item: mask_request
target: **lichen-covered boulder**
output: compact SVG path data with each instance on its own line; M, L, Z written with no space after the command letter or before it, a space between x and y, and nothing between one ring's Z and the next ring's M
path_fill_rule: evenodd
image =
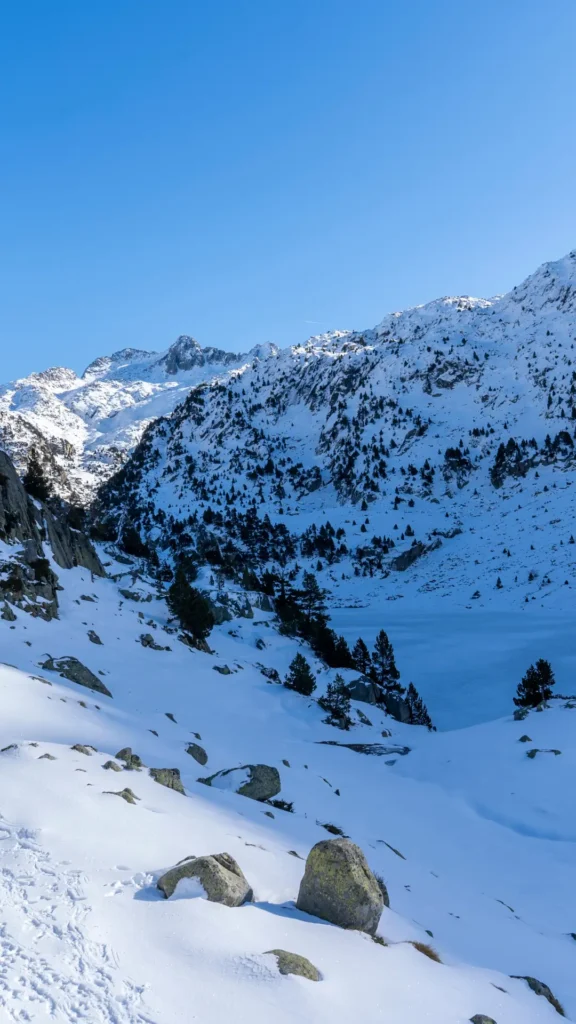
M319 917L343 928L359 930L373 935L376 931L384 905L383 895L379 884L369 867L361 849L345 837L318 842L309 853L296 904L298 909L312 915Z
M185 790L181 781L179 768L151 768L149 771L150 776L159 784L185 795Z
M139 770L144 766L142 760L139 755L133 753L129 746L118 751L115 755L116 759L124 762L124 766L125 770Z
M233 792L261 802L271 799L279 793L281 788L281 782L278 770L274 767L261 764L245 766L220 771L209 777L197 779L198 781L215 788Z
M184 879L198 879L209 901L218 903L231 907L237 907L252 899L253 895L252 889L235 859L226 853L198 857L188 857L169 870L158 879L157 886L166 898L172 896L179 882Z
M470 1024L496 1024L496 1021L492 1018L482 1014L475 1014L470 1020Z
M278 969L281 975L295 974L316 982L321 979L320 971L305 957L280 949L275 949L266 952L276 957Z
M192 742L187 745L186 752L193 757L197 762L203 766L207 764L208 758L207 753L203 747L196 743Z
M96 692L112 697L111 693L98 677L75 657L67 656L55 659L50 656L43 662L39 666L49 671L55 671L59 672L61 676L71 681L88 688Z

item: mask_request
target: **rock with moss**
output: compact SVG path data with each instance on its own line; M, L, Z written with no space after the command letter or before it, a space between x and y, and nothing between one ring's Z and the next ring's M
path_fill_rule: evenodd
M190 742L185 751L197 761L202 766L206 765L208 758L207 753L203 747L196 743Z
M291 974L300 976L312 981L316 982L321 980L321 975L317 968L305 957L280 949L268 950L266 955L275 955L278 968L280 974L285 975Z
M362 850L347 838L338 838L331 840L323 840L316 844L309 853L296 904L298 909L347 929L356 929L373 935L377 929L384 905L384 900L380 885L368 865Z
M497 1024L497 1022L492 1018L482 1014L475 1014L470 1020L470 1024Z
M115 754L116 759L123 762L125 770L140 770L144 765L142 760L139 755L133 753L132 748L127 747L122 749Z
M159 784L174 790L185 796L185 790L180 777L180 771L176 768L151 768L149 771L150 776Z
M122 798L126 802L130 804L135 804L140 798L136 796L130 788L126 787L121 791L104 791L105 795L116 795Z
M77 684L104 695L112 697L111 693L101 680L75 657L67 656L56 658L49 656L44 662L40 663L40 667L49 671L54 671L59 672L61 676Z
M549 986L532 976L520 976L512 975L513 978L526 981L530 988L536 995L544 997L554 1008L560 1016L565 1016L565 1012L562 1006L552 992Z
M254 800L262 802L271 799L281 791L281 782L278 770L274 767L261 764L245 766L220 771L209 777L197 779L198 781L213 787L235 792Z
M188 857L166 872L158 879L157 886L165 898L169 898L176 890L178 883L184 879L197 879L203 888L209 901L219 903L229 907L237 907L253 899L252 889L235 859L226 853L198 857Z

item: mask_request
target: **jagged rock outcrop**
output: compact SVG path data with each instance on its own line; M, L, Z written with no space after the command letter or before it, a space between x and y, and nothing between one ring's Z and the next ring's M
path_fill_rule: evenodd
M166 872L158 879L157 886L167 899L176 891L178 883L184 879L198 879L209 901L219 903L229 907L237 907L252 900L254 892L234 858L226 852L202 857L188 857Z
M71 656L64 656L56 659L49 655L45 661L40 663L40 667L49 671L54 671L59 672L61 676L77 684L112 698L112 694L102 681L89 669L76 658Z
M181 781L179 768L151 768L149 771L150 776L161 785L174 790L180 794L185 795L185 790Z
M376 932L384 905L383 895L377 880L371 871L361 849L347 838L338 838L331 840L323 840L316 844L309 853L296 904L298 909L314 916L319 917L343 928L360 930L372 934Z
M261 764L255 765L246 765L236 768L220 771L209 777L197 779L198 781L210 786L234 792L254 800L262 802L273 798L280 792L281 782L278 770L274 767Z
M84 533L71 528L65 519L56 517L48 507L43 506L43 515L47 530L48 538L56 563L64 569L69 569L78 566L83 566L96 576L104 577L106 573L98 556L91 542Z
M37 557L43 556L37 512L33 503L28 496L17 474L12 462L6 453L0 449L0 538L10 543L32 541L35 547Z

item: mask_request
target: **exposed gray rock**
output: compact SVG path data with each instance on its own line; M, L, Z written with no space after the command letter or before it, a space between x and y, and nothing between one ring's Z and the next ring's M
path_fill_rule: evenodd
M281 782L278 770L274 767L261 764L255 765L246 765L236 768L220 771L209 777L197 779L198 781L210 786L215 785L218 789L218 781L232 775L232 787L225 786L220 788L231 788L234 792L260 802L268 800L277 795L281 788ZM234 774L237 779L237 789L234 783ZM246 781L246 773L248 773L248 778Z
M63 568L67 569L79 566L83 566L96 576L105 577L106 573L90 540L80 531L71 528L63 517L56 518L51 510L44 506L43 513L47 529L48 537L56 563Z
M96 752L96 748L89 745L75 744L70 749L88 756L91 756L93 752Z
M300 910L328 921L343 928L360 930L373 935L376 931L385 904L379 884L369 867L361 849L345 837L331 840L321 841L314 846L308 855L296 905Z
M207 753L203 747L196 743L189 743L186 749L187 753L194 758L197 762L203 766L207 764L208 758Z
M88 637L91 642L97 645L102 645L102 641L98 635L93 629L88 631Z
M0 595L16 606L34 617L39 617L49 621L58 616L57 590L60 589L57 576L50 567L48 560L37 555L34 543L29 541L15 559L11 559L0 564Z
M395 755L404 756L410 753L411 748L404 746L388 746L378 743L343 743L333 740L327 740L323 741L315 741L320 745L327 745L343 747L359 753L376 756Z
M252 889L236 861L227 852L214 855L186 858L159 878L157 886L167 899L175 892L178 882L186 878L197 878L203 887L209 901L219 903L229 907L237 907L253 898Z
M121 791L103 791L105 795L116 795L120 797L130 804L135 804L140 798L136 796L130 788L126 787Z
M124 762L124 768L127 770L140 770L144 765L139 755L133 753L131 747L121 748L121 750L115 754L116 759Z
M270 596L264 593L256 593L254 600L254 607L260 610L268 612L274 612L275 608L273 600Z
M3 605L1 616L3 620L12 622L16 620L17 617L10 605L5 601Z
M151 768L149 771L150 776L159 784L185 795L185 790L181 781L179 768Z
M44 753L46 754L40 755L38 759L41 759L56 760L55 756L49 753Z
M497 1024L497 1022L492 1018L482 1014L475 1014L470 1020L470 1024Z
M37 513L22 484L11 461L5 452L0 450L0 538L10 543L32 540L35 552L35 558L43 555L41 544Z
M149 648L153 650L162 651L169 651L171 647L161 645L157 643L154 639L153 635L149 633L145 633L140 635L139 640L143 647Z
M75 657L65 656L55 659L49 655L44 662L40 663L40 667L50 671L55 671L59 672L61 676L80 685L84 686L93 691L112 697L111 693L101 680Z
M109 760L104 763L102 767L107 770L112 770L118 772L120 772L124 769L113 760Z
M119 593L127 600L131 600L137 602L148 602L152 601L152 594L147 594L125 588L119 588Z
M278 969L280 974L285 975L294 974L308 979L312 981L317 982L321 980L321 975L317 968L305 957L280 949L275 949L266 952L276 957Z
M213 669L223 675L228 675L232 674L232 672L228 665L219 666L214 664Z
M352 699L374 705L381 703L382 699L382 693L381 688L366 678L362 677L352 681L348 685Z
M565 1016L565 1012L562 1006L552 992L548 985L531 976L520 976L512 975L513 978L526 981L532 991L539 996L542 996L555 1008L559 1015Z

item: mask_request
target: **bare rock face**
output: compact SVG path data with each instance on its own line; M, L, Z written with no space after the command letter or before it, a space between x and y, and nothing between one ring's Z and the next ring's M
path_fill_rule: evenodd
M372 935L376 932L384 904L381 887L369 867L361 849L345 837L318 842L309 853L296 905L302 911L328 921L343 928L360 930Z
M59 672L61 676L96 692L112 697L111 693L101 680L75 657L67 656L55 659L51 656L47 656L49 657L39 666L49 671L55 671Z
M186 752L193 757L197 762L203 766L207 764L208 758L207 753L203 747L197 743L192 742L187 745Z
M104 577L106 573L98 556L91 542L82 532L72 529L64 518L56 518L48 508L44 506L43 513L47 529L48 538L56 563L63 568L67 569L79 566L83 566L96 576Z
M157 886L167 899L173 894L181 879L196 878L205 890L207 899L230 907L237 907L252 899L253 895L252 889L236 861L227 852L214 855L199 857L188 857L169 870L158 879Z
M0 538L10 543L30 540L35 544L37 558L42 555L41 541L36 510L25 490L8 455L0 449Z
M179 768L151 768L149 771L150 776L159 784L185 795L185 790L181 781Z
M261 802L271 799L279 793L281 788L281 782L278 770L274 767L259 764L257 765L245 765L237 768L222 770L209 777L197 779L198 781L210 786L235 792L239 794Z
M321 975L317 968L305 957L280 949L275 949L266 952L276 957L278 969L280 974L284 975L295 974L316 982L321 980Z

